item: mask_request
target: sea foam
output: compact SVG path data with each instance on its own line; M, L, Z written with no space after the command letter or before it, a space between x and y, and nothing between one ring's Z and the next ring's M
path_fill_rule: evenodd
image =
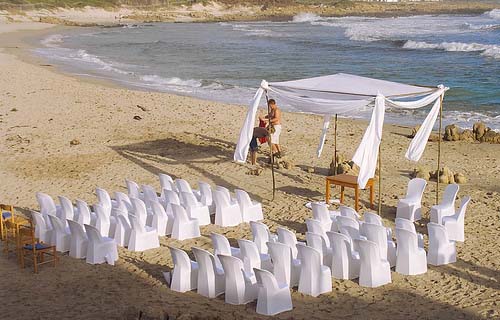
M474 43L448 42L442 42L437 44L425 42L416 41L408 40L403 46L403 48L408 49L435 49L447 51L452 52L480 52L484 56L491 57L496 59L500 59L500 46L484 44Z

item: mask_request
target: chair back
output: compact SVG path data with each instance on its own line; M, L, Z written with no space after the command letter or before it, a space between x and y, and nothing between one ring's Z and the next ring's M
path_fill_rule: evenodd
M192 208L199 206L199 203L195 195L191 192L180 192L180 196L182 204L187 207L194 207Z
M199 180L198 184L201 195L202 199L201 197L202 202L206 204L207 205L211 205L213 201L212 192L210 184L200 181Z
M151 205L152 211L154 215L168 219L168 217L164 208L159 202L152 202Z
M65 227L61 219L56 216L49 215L48 217L52 225L56 232L61 233L66 233Z
M73 237L81 239L88 239L83 226L77 222L72 220L67 219L69 220L67 220L71 234L72 239Z
M172 208L175 221L176 220L180 223L188 223L189 221L189 219L186 210L182 206L175 204L171 204Z
M383 221L381 217L379 215L372 212L365 212L364 215L364 221L371 224L375 224L381 226L383 226Z
M228 199L223 191L219 190L215 190L213 196L214 194L214 200L216 204L216 207L220 209L229 207L230 204Z
M297 239L295 233L287 229L278 226L277 230L278 242L285 244L290 247L290 248L292 252L292 256L293 258L297 258L297 247L296 249Z
M193 193L192 189L190 185L186 180L182 179L176 179L174 182L179 192L184 192Z
M35 234L36 238L40 239L42 236L47 230L48 229L45 221L41 213L35 211L31 211L31 213L35 226Z
M323 226L319 220L311 219L306 219L306 221L307 231L316 234L321 235L321 236L324 240L328 248L329 246L330 248L330 243L326 234L326 232L323 227Z
M445 188L442 200L441 205L454 206L456 196L457 196L459 189L459 185L457 184L450 184Z
M317 249L321 254L321 258L322 257L327 254L327 247L325 241L321 235L314 233L310 232L306 232L306 240L307 246Z
M300 281L306 281L309 279L314 279L311 277L318 275L320 271L322 263L321 252L314 248L302 244L298 244L297 246L301 260L301 270ZM307 278L303 278L303 275L306 275Z
M354 209L347 206L339 206L340 214L342 216L350 217L356 220L359 220L360 216Z
M178 195L175 191L169 190L164 190L165 198L167 204L173 204L180 205L181 203L181 202Z
M380 251L380 256L387 260L388 243L387 242L387 233L385 227L379 225L367 223L363 223L362 226L363 235L370 241L376 243Z
M255 221L250 221L250 226L251 228L253 241L256 245L260 253L267 253L267 245L266 243L270 241L270 232L268 228L264 223Z
M329 214L328 206L324 203L313 202L311 205L313 216L314 219L319 221L323 223L327 222L331 223L330 212Z
M240 250L242 259L244 264L245 270L247 273L251 273L253 268L261 268L261 260L259 251L256 244L254 242L244 239L238 239L238 243Z
M83 225L88 224L90 224L91 220L91 217L90 210L86 202L82 200L77 199L76 202L76 206L78 210L78 217L77 222Z
M252 204L251 198L250 197L246 191L240 189L236 189L234 190L236 198L241 208L246 208L251 206Z
M171 254L174 266L174 269L178 268L181 270L191 270L191 261L187 253L183 250L170 246L168 246L169 250Z
M61 218L66 219L73 220L74 216L74 208L72 202L67 198L63 196L58 196L59 201L61 205Z
M427 184L427 180L420 178L414 178L409 181L408 186L406 197L408 199L413 199L419 202L421 201L423 194Z
M431 222L427 224L429 240L429 247L431 247L431 243L437 243L437 247L441 247L441 246L446 244L449 243L449 240L446 229L443 225Z
M93 207L94 207L94 211L96 215L97 220L100 220L101 222L105 222L109 223L110 219L110 216L108 215L106 210L105 207L100 204L94 204Z
M471 199L470 196L466 196L462 198L460 206L458 212L457 210L457 214L456 218L458 222L463 223L464 223L465 214L467 209L468 203L469 203Z
M138 217L139 221L142 225L146 225L147 215L147 211L145 203L141 200L137 198L131 198L131 200L134 210L135 216Z
M223 235L211 232L210 236L212 241L212 243L214 250L214 254L217 255L231 255L231 251L230 244L227 238Z
M121 203L122 202L127 208L132 207L132 205L130 199L128 195L122 192L115 192L115 200L117 203Z
M254 268L253 271L256 277L256 282L257 280L258 285L266 289L267 292L271 293L275 292L279 290L279 287L277 279L275 278L271 272L258 268Z
M101 188L96 188L96 194L98 199L98 203L100 204L109 212L111 211L112 205L111 199L108 192L105 190Z
M101 243L103 240L103 239L99 231L94 227L88 224L85 224L84 227L90 243L95 244L93 245Z
M359 249L360 258L361 262L361 268L368 268L368 270L380 264L381 260L380 251L376 243L368 240L354 239L355 244Z
M173 181L172 177L166 174L160 173L159 176L160 183L161 187L161 189L173 190L173 185L174 181Z
M130 230L131 228L131 226L129 222L129 218L127 214L127 216L122 215L118 215L117 218L119 224L126 230Z
M399 255L403 253L412 254L416 253L418 250L418 239L416 233L414 233L406 229L400 229L396 228L397 253L397 255Z
M56 215L56 206L51 196L41 192L37 192L36 195L37 201L40 207L40 213L43 215Z
M239 284L245 284L243 262L239 259L230 255L226 255L218 254L217 257L221 264L226 278L226 286L228 283Z
M143 224L139 220L139 218L133 215L129 215L129 219L131 224L132 229L136 231L137 234L144 234L146 231Z
M128 191L128 196L131 198L140 198L140 192L138 184L133 181L129 180L126 180L126 183Z
M352 260L351 259L352 249L351 239L347 236L338 232L327 232L328 237L329 237L333 253L332 265L333 267L332 271L341 264L344 266L343 269L346 270L348 265L348 261Z
M203 249L195 247L192 247L192 251L194 255L199 268L198 271L198 279L214 279L216 271L215 263L215 259L213 255L209 252Z
M417 233L416 230L415 226L413 222L407 219L401 218L397 218L396 217L395 222L396 229L403 229L407 230L416 234Z
M217 185L216 187L216 191L218 191L222 192L222 193L227 200L228 203L232 202L231 201L231 195L229 189L226 188L222 186Z
M359 229L359 221L354 218L346 216L339 216L337 217L337 221L339 228L342 226L347 226L355 229Z
M283 283L290 285L291 281L291 275L292 255L291 248L287 245L282 243L276 242L267 242L268 247L273 266L273 273L276 278L278 282Z
M158 198L157 194L155 190L152 186L148 185L142 185L142 187L141 187L144 194L144 198L145 204L149 207L150 207L152 202L158 202Z

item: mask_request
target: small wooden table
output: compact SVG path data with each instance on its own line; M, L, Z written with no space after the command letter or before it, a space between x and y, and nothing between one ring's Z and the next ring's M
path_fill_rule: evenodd
M329 203L330 195L330 184L341 186L341 192L340 203L344 203L344 187L355 188L355 210L358 211L359 205L359 187L357 181L357 176L350 175L344 174L338 174L340 175L330 176L326 177L326 194L325 199L326 203ZM370 187L370 208L374 209L373 201L374 201L373 179L369 179L365 187Z

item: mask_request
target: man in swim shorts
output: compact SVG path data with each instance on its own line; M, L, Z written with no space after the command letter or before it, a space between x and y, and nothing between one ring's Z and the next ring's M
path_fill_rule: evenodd
M269 115L267 115L263 118L259 117L260 120L268 121L271 125L269 128L275 128L273 133L273 129L270 130L270 142L272 146L273 155L277 157L281 157L281 147L279 142L280 134L282 130L281 121L281 111L278 107L274 99L269 99L268 106L270 109Z

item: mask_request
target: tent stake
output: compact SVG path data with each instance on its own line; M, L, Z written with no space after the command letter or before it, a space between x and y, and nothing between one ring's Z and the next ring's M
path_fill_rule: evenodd
M271 160L272 181L273 190L272 191L272 201L274 201L275 197L275 182L274 163L274 157L271 140L271 138L269 135L270 156ZM268 112L269 130L270 132L272 127L273 129L273 125L271 122L271 112L269 104L268 90L265 91Z
M382 207L382 203L381 196L382 198L381 191L382 186L381 163L381 145L382 139L379 145L378 156L378 175L379 173L378 182L379 195L378 200L378 215L381 216Z
M440 168L441 148L441 141L442 137L441 133L442 129L442 109L443 95L441 95L440 98L440 102L439 121L438 142L438 149L437 166L436 179L437 183L436 188L436 197L435 204L437 205L439 202L439 176Z
M334 171L333 175L336 175L337 173L337 114L335 114L334 131Z

